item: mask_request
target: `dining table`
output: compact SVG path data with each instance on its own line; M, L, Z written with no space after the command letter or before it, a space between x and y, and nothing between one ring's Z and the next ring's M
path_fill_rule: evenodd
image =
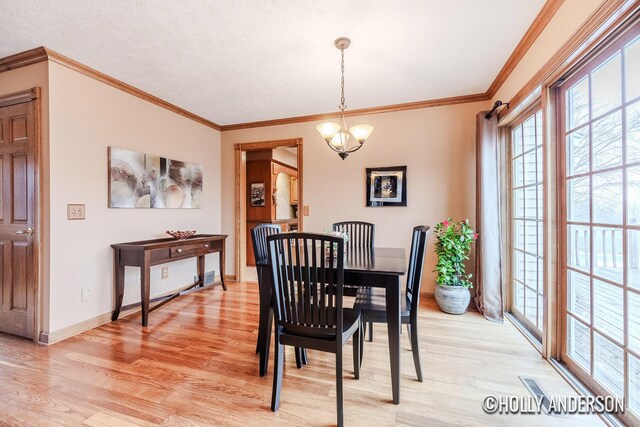
M407 269L405 248L365 247L350 248L345 252L344 269L344 284L362 287L379 288L385 288L385 295L391 376L393 403L400 404L400 376L401 369L400 365L401 313L401 295L400 276L406 275Z
M352 247L345 251L344 266L344 284L361 287L380 288L385 289L385 295L391 376L393 403L400 404L400 374L401 370L400 361L401 315L401 293L400 276L406 275L407 269L405 248L372 247ZM257 266L259 270L265 271L267 260L257 260ZM267 296L267 301L271 298Z

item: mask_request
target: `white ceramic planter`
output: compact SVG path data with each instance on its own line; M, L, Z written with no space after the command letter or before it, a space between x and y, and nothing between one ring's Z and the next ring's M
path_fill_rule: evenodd
M444 312L451 314L462 314L467 312L470 301L470 292L468 288L460 286L442 286L436 285L435 294L435 298L440 309Z

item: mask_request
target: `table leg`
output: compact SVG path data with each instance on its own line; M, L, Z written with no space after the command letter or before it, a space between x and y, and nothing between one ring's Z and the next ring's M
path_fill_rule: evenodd
M204 284L205 270L205 257L206 256L202 255L197 257L197 267L198 283L199 281L198 286L203 287L205 283Z
M400 293L399 276L395 275L390 275L386 277L386 306L390 359L393 401L395 405L400 403L400 345L401 325L400 306Z
M149 310L150 288L150 251L144 251L144 262L141 268L141 297L142 319L142 325L147 327L148 323Z
M224 246L223 248L220 253L219 260L219 265L221 282L224 290L226 291L227 287L225 283L225 251ZM224 241L223 244L224 245Z
M114 268L115 302L115 307L114 311L112 315L112 322L118 319L122 305L123 300L124 288L124 266L120 262L120 252L118 249L114 249Z

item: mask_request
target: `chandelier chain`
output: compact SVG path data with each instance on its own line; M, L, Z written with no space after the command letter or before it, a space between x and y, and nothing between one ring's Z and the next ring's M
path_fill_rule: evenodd
M341 104L339 107L342 112L346 109L345 101L344 86L344 48L341 48L341 100Z

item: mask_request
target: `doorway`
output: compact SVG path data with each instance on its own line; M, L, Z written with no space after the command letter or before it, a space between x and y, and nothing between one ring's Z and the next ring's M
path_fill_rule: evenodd
M303 138L235 144L236 170L236 233L235 262L236 280L240 282L250 281L257 282L257 277L255 273L250 229L261 223L279 224L284 231L302 231L303 215Z
M39 213L40 181L40 92L39 87L29 90L0 97L0 296L0 332L6 333L37 340L39 323L39 263L40 217Z

